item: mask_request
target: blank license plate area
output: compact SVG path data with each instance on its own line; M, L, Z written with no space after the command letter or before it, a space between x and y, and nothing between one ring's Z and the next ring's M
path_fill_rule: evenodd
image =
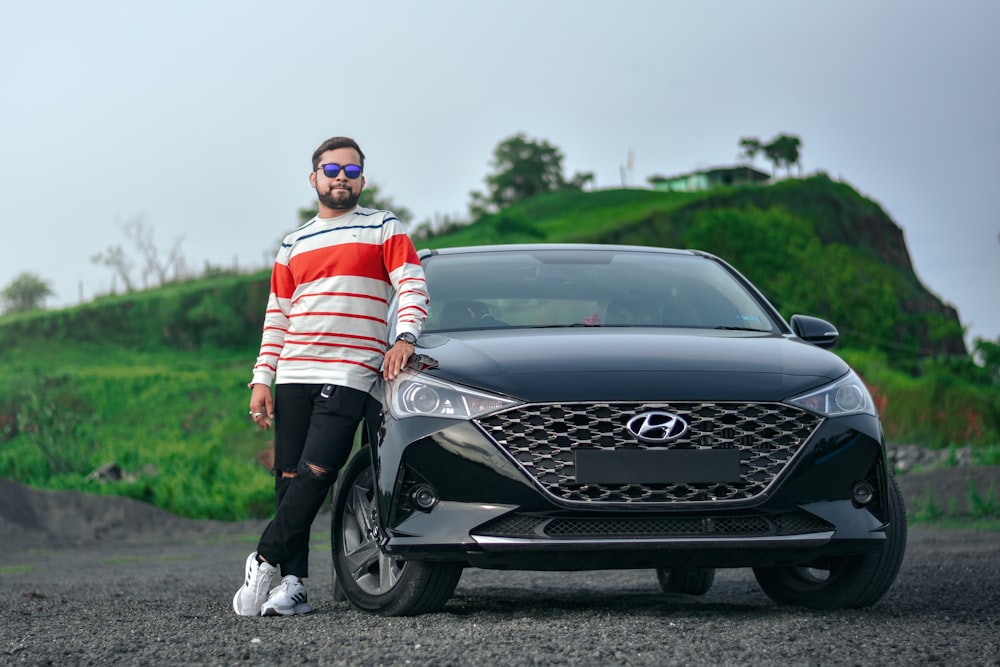
M613 450L581 449L576 451L576 482L588 484L657 483L723 483L740 481L739 450L639 450L623 449Z

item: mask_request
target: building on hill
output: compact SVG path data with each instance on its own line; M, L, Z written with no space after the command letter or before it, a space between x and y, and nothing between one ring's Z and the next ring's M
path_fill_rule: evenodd
M658 175L651 176L647 179L654 190L686 192L708 190L716 187L758 183L764 183L770 180L770 175L749 166L716 167L670 177Z

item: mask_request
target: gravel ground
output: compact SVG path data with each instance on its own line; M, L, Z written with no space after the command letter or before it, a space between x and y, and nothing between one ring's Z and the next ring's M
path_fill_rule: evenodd
M382 618L358 612L330 596L329 514L321 514L315 527L312 572L308 585L315 613L293 618L237 618L230 601L242 577L242 565L264 524L185 521L128 499L29 490L0 479L0 538L6 549L0 572L0 611L4 619L0 642L0 664L57 664L228 665L237 663L360 665L515 665L548 664L681 665L815 665L897 664L1000 665L1000 533L911 527L906 559L895 585L880 603L866 610L820 612L778 607L762 594L748 570L720 570L713 589L702 598L661 594L652 570L566 573L467 571L444 611L413 618ZM969 474L933 483L930 477L904 481L904 493L968 494ZM981 478L991 485L998 479L995 468Z

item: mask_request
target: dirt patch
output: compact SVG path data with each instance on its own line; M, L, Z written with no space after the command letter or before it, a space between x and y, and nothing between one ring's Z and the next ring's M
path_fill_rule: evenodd
M207 536L244 529L237 523L186 519L178 517L146 503L129 498L70 491L38 490L0 477L0 542L9 545L16 545L22 548L70 546L99 541L118 542L140 541L154 538L158 540L181 534L188 536L203 534Z

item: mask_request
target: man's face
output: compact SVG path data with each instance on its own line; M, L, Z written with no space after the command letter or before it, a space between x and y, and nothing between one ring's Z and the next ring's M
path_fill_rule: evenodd
M336 176L330 177L325 174L322 165L334 163L343 167L349 165L361 165L360 155L353 148L345 147L323 152L319 162L320 167L312 172L310 176L310 183L316 189L319 202L323 207L336 211L343 211L351 209L356 206L365 182L364 175L354 179L349 178L342 167Z

